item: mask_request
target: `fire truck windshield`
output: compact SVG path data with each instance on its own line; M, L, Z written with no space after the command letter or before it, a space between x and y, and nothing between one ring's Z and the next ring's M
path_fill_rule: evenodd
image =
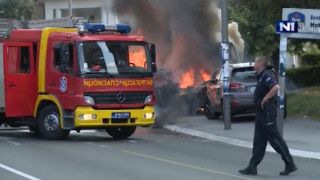
M142 77L152 77L150 56L147 43L139 42L120 42L114 41L110 42L102 41L86 41L77 43L77 49L81 74L85 76L103 76L103 74L107 74L113 77Z

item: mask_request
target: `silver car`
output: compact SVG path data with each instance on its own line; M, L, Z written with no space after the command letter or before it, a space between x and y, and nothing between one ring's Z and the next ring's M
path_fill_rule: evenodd
M229 86L231 98L231 116L248 113L255 113L255 108L253 99L254 95L254 91L256 86L257 80L257 74L253 67L254 63L239 63L237 64L230 64L230 82ZM215 119L219 118L222 113L223 109L223 92L222 94L223 82L222 71L221 69L212 74L211 79L205 83L207 95L207 99L203 107L205 116L209 119ZM268 69L275 77L276 73L272 67L268 67Z

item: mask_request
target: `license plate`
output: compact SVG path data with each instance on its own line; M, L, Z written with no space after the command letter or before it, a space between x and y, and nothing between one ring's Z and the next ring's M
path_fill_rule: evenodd
M254 86L248 86L247 88L248 92L252 92L253 93L254 92L256 87Z
M118 113L112 113L112 117L113 119L117 119L130 118L130 112L120 112Z

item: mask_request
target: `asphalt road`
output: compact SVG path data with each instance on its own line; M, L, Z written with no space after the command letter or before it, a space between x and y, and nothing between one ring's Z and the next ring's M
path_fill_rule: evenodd
M35 180L39 179L46 180L99 180L103 179L122 180L208 180L221 180L283 179L298 180L304 179L313 180L319 180L319 174L320 161L295 157L299 170L288 177L283 177L278 175L284 166L279 155L272 153L267 153L264 160L258 170L259 176L245 176L238 173L238 170L246 166L251 153L251 149L243 148L174 133L161 129L139 128L136 134L129 139L120 141L114 140L104 132L85 132L78 134L71 134L67 140L63 141L49 141L38 138L33 134L26 131L16 130L0 130L0 180L24 180L28 179Z

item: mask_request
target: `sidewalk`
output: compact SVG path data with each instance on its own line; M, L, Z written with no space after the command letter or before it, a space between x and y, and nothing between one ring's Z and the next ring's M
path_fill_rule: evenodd
M222 119L216 120L209 120L204 116L191 116L187 117L178 118L174 123L164 125L164 128L174 131L212 140L234 145L248 148L252 148L253 137L254 133L254 117L239 117L232 121L231 130L224 130L224 123ZM307 158L317 159L320 160L320 122L311 120L306 118L299 119L290 117L284 120L284 131L283 135L290 149L291 155ZM276 152L268 144L267 151L272 152Z

